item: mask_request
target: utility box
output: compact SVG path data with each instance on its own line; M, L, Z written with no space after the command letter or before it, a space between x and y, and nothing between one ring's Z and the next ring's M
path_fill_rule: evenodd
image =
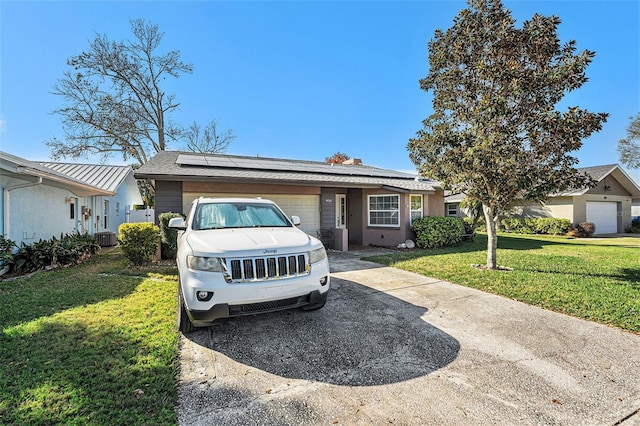
M95 239L98 244L102 247L106 247L115 246L117 243L116 233L114 232L98 232L100 233L95 233Z

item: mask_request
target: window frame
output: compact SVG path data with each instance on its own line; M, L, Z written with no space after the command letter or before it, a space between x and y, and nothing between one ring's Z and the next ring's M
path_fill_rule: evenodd
M459 213L459 204L457 203L447 203L446 206L446 216L451 217L458 217ZM455 213L453 214L452 215L450 210L452 206L453 207L455 208Z
M400 194L371 194L367 196L367 226L372 227L399 228L401 225L400 209L401 205ZM371 210L371 198L381 198L383 197L392 197L396 198L397 202L397 209L393 210ZM397 224L383 224L371 223L371 212L392 212L396 213L397 220Z
M424 217L424 198L423 194L410 194L409 201L409 205L410 215L409 217L410 221L410 225L412 225L414 220L413 215L414 212L420 212L420 217L415 219L419 219ZM413 209L413 202L412 198L415 197L420 197L420 208L418 209Z

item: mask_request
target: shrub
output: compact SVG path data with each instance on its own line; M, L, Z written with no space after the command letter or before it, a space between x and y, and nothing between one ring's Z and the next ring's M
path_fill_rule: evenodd
M414 221L412 225L412 229L416 234L416 243L419 248L433 248L447 246L459 243L461 241L464 230L463 222L460 218L452 217L424 217Z
M0 269L10 265L13 263L13 250L18 247L15 242L11 240L6 238L2 235L0 235Z
M465 217L461 220L463 220L463 224L464 234L472 234L476 231L475 230L472 218Z
M168 212L159 214L159 223L161 242L161 259L175 259L177 252L177 230L168 227L170 218L181 217L185 217L179 213Z
M71 234L61 235L59 239L54 237L48 240L41 240L29 245L24 244L13 257L13 268L16 272L23 273L27 273L43 269L52 266L76 264L85 258L94 254L100 250L100 246L96 243L93 237L86 233L82 234L76 233Z
M581 222L577 227L579 232L579 236L582 237L592 237L596 230L596 227L594 223L590 222Z
M590 237L594 234L596 229L595 225L591 222L582 222L574 228L569 231L568 235L574 237Z
M632 225L626 228L625 229L625 233L632 233L636 234L640 233L640 226L636 226Z
M630 233L640 233L640 218L638 219L632 219L631 225L629 227L625 228L625 232Z
M142 223L123 223L118 227L119 236L118 240L124 254L134 265L138 266L151 263L156 252L159 236L159 228L153 224L148 222Z

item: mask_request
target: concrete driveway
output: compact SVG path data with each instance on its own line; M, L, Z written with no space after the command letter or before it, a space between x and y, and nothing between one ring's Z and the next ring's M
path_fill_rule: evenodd
M640 425L640 336L548 311L464 287L364 261L352 253L331 253L332 290L325 308L315 312L291 311L223 321L182 338L178 417L181 425L236 425L473 424L535 424Z

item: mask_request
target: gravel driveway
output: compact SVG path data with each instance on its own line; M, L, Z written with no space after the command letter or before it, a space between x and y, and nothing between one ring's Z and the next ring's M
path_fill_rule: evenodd
M181 425L404 424L549 424L640 425L640 336L548 311L464 287L360 260L358 254L333 252L330 256L332 271L332 290L325 308L315 312L292 311L226 320L182 337L178 417Z

